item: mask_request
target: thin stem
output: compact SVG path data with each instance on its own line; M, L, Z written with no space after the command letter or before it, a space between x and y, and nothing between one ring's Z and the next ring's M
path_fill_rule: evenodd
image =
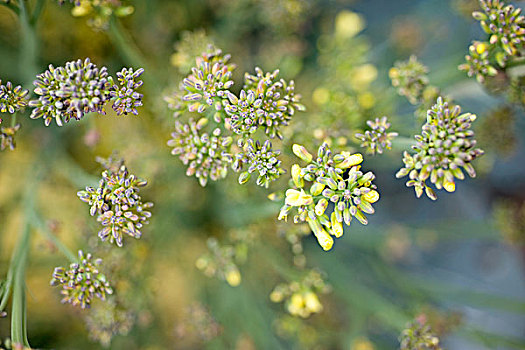
M142 79L145 81L147 88L152 90L155 96L160 95L159 75L157 73L150 65L130 34L115 17L110 18L110 28L108 32L110 38L122 56L123 59L136 68L141 67L145 69L146 74L144 74Z
M29 347L29 343L27 337L26 314L26 298L25 271L27 262L27 258L30 247L30 211L33 206L40 171L36 174L32 174L28 180L28 185L26 189L22 203L24 209L24 220L18 245L13 255L9 272L13 274L11 276L13 288L12 297L11 332L11 339L14 344L20 344Z
M24 0L19 1L20 11L20 20L23 40L22 41L20 55L20 67L21 73L24 77L25 85L31 85L35 76L38 72L36 61L38 52L37 43L37 39L33 24L30 21L29 14Z
M29 221L26 217L20 242L21 251L16 265L13 288L12 315L11 316L11 339L14 344L20 344L29 347L29 343L27 337L26 302L26 297L25 272L29 247L30 230Z
M522 66L525 65L525 59L517 59L507 63L507 65L505 67L506 69L514 67Z
M15 112L11 117L11 126L12 128L16 126L17 118L17 112Z
M32 206L30 216L31 214L31 225L43 236L55 245L60 252L67 258L72 262L76 262L78 260L74 254L54 235L38 214Z
M31 16L30 23L33 26L31 27L35 27L36 23L37 22L44 7L45 1L46 0L37 0L37 2L34 8Z
M110 20L110 31L109 29L110 38L116 46L119 51L122 55L124 59L134 66L137 67L142 67L149 71L148 63L147 64L143 54L137 46L134 41L130 34L126 31L120 22L116 19L112 17Z

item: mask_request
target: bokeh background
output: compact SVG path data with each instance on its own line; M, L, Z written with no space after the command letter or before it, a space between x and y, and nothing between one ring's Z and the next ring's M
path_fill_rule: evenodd
M37 171L43 174L34 195L45 225L71 249L99 250L111 264L115 287L121 298L118 305L100 303L87 312L60 303L59 291L48 285L53 268L67 263L53 245L34 232L27 274L29 339L34 348L79 349L240 349L397 349L399 334L412 318L425 313L447 349L525 349L525 173L524 116L522 108L511 106L506 112L513 122L500 123L490 116L505 109L504 98L488 92L458 69L472 39L481 36L481 29L469 14L478 7L476 0L258 0L130 0L135 12L107 30L93 30L84 17L71 16L72 5L47 0L37 26L38 50L33 60L36 72L19 53L24 40L16 15L0 5L0 78L30 87L36 73L84 56L113 73L123 66L145 66L145 106L138 117L92 116L60 128L23 116L15 150L0 153L0 273L5 274L24 214L20 197ZM477 161L478 178L459 182L455 194L442 193L436 202L420 198L393 176L401 165L402 144L385 154L366 158L366 167L375 171L381 196L368 226L353 224L330 252L323 252L311 235L302 238L304 252L297 258L289 243L293 225L276 224L280 205L265 198L280 185L269 190L238 184L234 175L202 188L194 178L186 177L184 167L167 146L174 120L163 98L176 89L201 45L199 38L229 52L237 66L234 78L240 88L243 72L252 72L256 65L267 71L279 68L283 77L293 79L308 111L297 116L287 137L315 149L328 134L352 150L352 132L363 127L367 119L389 115L394 130L410 138L421 126L412 106L389 85L388 70L396 61L414 54L430 69L430 81L467 110L480 116L474 126L480 146L488 153ZM122 250L107 250L96 238L97 225L75 193L86 186L96 184L101 171L95 156L108 156L117 149L133 173L150 180L142 195L155 203L152 220L140 240L130 240ZM310 268L319 268L328 287L319 297L324 310L305 319L289 315L282 303L273 303L269 296L276 284L295 280ZM246 257L239 267L243 282L235 288L219 278L205 276L195 263L206 251L210 236L225 245L234 234L241 235ZM102 326L116 320L115 335L110 344ZM9 336L9 318L0 320L0 338Z

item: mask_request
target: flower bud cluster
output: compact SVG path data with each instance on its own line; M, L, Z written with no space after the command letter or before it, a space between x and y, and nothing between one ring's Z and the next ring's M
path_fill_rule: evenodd
M430 326L426 322L422 322L417 319L410 323L403 331L399 339L400 343L400 350L412 350L416 349L427 350L441 350L440 341L438 337L434 333Z
M144 70L142 67L135 71L131 68L123 68L121 71L116 73L117 79L119 86L114 85L113 88L110 92L113 102L112 108L116 111L117 115L126 115L130 113L138 116L138 112L136 108L143 105L142 101L143 95L137 92L137 89L142 86L143 82L142 80L135 81L143 74Z
M239 179L239 183L242 184L246 183L250 178L252 173L257 172L258 175L256 183L261 186L268 187L271 182L275 180L285 172L281 167L281 162L278 158L280 151L273 151L271 142L267 139L262 146L259 141L253 141L252 139L248 139L243 146L243 151L236 154L236 158L233 165L234 170L242 168L243 163L247 165L248 169L240 174Z
M136 315L125 308L116 301L115 297L111 297L102 305L95 305L85 316L85 323L91 340L100 342L106 348L110 346L112 338L116 335L127 335L133 327Z
M8 81L4 86L0 79L0 113L6 113L13 114L23 108L27 106L27 99L28 91L19 86L14 87L12 83ZM2 121L0 118L0 123Z
M240 172L239 183L246 183L254 172L258 171L257 184L266 187L283 173L279 159L280 151L273 149L270 140L275 137L282 138L281 128L288 125L295 112L305 110L299 102L300 96L295 94L293 81L288 83L282 79L277 80L278 70L267 74L257 67L255 75L246 74L243 88L238 95L229 90L233 84L232 75L235 65L228 63L230 56L210 46L208 50L198 57L190 75L184 79L178 92L164 98L176 116L175 130L168 145L173 148L172 154L178 155L184 164L188 165L187 176L195 175L203 187L210 179L214 181L226 177L229 166L236 172Z
M196 122L191 117L187 125L176 119L175 126L175 131L171 134L173 138L168 141L168 146L173 147L171 154L179 156L183 163L188 166L186 173L189 177L193 175L197 177L201 186L206 186L208 179L216 181L226 176L233 159L231 152L231 147L233 140L231 136L224 136L220 128L216 128L209 134L201 130L208 124L208 119L202 118Z
M326 284L321 273L315 270L310 270L301 280L288 283L284 283L278 284L270 294L270 300L275 303L285 302L286 310L293 316L298 316L302 318L307 318L312 314L321 312L323 307L319 299L319 295L328 293L330 289L330 286Z
M384 149L391 149L392 143L392 139L398 136L398 132L386 132L390 128L390 124L386 116L383 116L381 119L377 117L374 121L368 120L367 124L372 130L367 130L363 133L356 133L355 137L362 141L361 147L366 149L370 154L382 153Z
M104 274L99 271L102 261L101 259L94 259L90 253L86 254L79 250L78 254L79 262L71 263L68 270L62 267L54 268L53 277L50 283L53 286L62 286L61 294L63 295L62 303L69 303L73 305L80 305L82 309L89 308L92 300L95 296L105 301L106 295L114 293Z
M522 8L516 8L510 4L506 6L504 0L480 0L480 4L484 12L474 12L473 17L479 21L482 28L490 37L489 41L491 45L496 45L502 48L505 53L509 56L514 56L519 53L523 52L525 41L525 17L521 14Z
M469 54L465 56L467 62L459 66L459 69L466 71L469 77L475 75L477 80L481 83L488 77L497 75L496 65L502 68L506 67L509 60L513 57L519 57L523 55L525 47L525 17L521 13L521 8L516 8L512 5L506 5L504 1L500 0L479 0L483 12L477 10L471 14L479 22L484 32L488 35L488 40L481 42L475 40L469 48Z
M143 83L135 80L143 73L143 69L134 70L125 68L117 74L119 86L113 84L113 78L109 76L106 67L99 68L88 59L83 60L67 62L64 67L54 67L50 65L48 70L38 76L34 83L36 87L34 91L40 97L36 100L30 100L29 105L34 108L31 115L31 119L43 118L47 127L54 119L59 127L73 119L79 120L87 113L94 112L105 115L104 107L107 101L113 100L113 108L118 115L131 113L137 114L136 107L142 105L142 95L135 91Z
M142 235L141 230L143 225L147 224L152 212L147 210L152 207L154 203L148 202L143 202L139 192L142 187L146 186L147 181L141 179L130 173L124 164L116 171L112 171L108 169L103 172L98 188L88 187L83 191L79 191L77 194L81 200L89 204L91 217L97 215L97 220L104 227L97 233L103 242L109 239L110 243L115 243L122 248L124 234L138 239Z
M75 5L71 12L74 17L88 17L88 23L94 30L107 30L109 26L109 22L112 15L119 17L125 17L132 14L134 11L134 7L130 5L125 5L126 0L58 0L59 4L61 5L67 1Z
M468 76L471 77L475 76L478 82L483 83L486 77L493 76L497 75L497 70L491 64L489 60L489 52L487 43L483 42L475 41L469 46L469 54L465 56L467 62L459 66L459 69L466 71Z
M270 73L264 73L260 68L256 67L255 70L256 74L252 75L248 73L245 74L243 91L251 91L259 106L256 112L255 120L258 126L264 127L265 134L270 138L278 137L280 139L284 138L279 128L288 125L296 111L304 111L305 107L300 102L301 96L295 94L295 85L293 80L288 83L283 79L276 80L279 70Z
M323 250L330 250L334 242L332 235L338 238L343 235L343 223L350 226L353 216L365 226L368 222L365 214L373 214L375 211L372 205L380 198L373 183L375 176L372 172L362 173L360 164L364 160L360 153L352 154L344 151L334 155L325 142L318 150L316 159L302 146L297 144L293 144L293 153L309 164L302 168L297 164L293 165L291 171L293 186L286 191L285 203L280 209L279 220L286 219L293 208L297 210L294 220L295 223L307 221ZM333 211L328 213L329 203L333 203Z
M461 114L461 109L458 105L450 108L448 103L439 97L436 104L428 111L426 122L423 126L421 135L414 136L417 142L412 148L416 153L410 154L404 151L404 167L397 172L396 177L400 178L408 175L409 179L406 184L409 187L413 186L418 198L422 195L424 189L428 197L434 200L437 199L436 194L427 184L427 180L434 184L437 189L444 189L449 192L455 191L455 179L465 179L461 167L465 170L470 177L475 177L476 173L471 163L475 159L484 153L481 149L475 148L476 144L474 133L470 128L472 122L476 119L475 115L468 113Z
M232 73L235 68L235 64L229 64L230 55L222 55L222 50L218 49L210 53L204 53L200 56L196 58L196 67L191 68L192 73L184 79L182 84L186 92L182 99L188 103L188 111L202 113L209 107L212 106L218 111L222 109L222 102L229 91L229 89L233 84Z
M4 151L6 149L14 150L16 146L14 137L16 133L20 128L20 124L16 124L15 126L4 127L0 127L0 151Z
M421 103L423 99L423 95L425 88L429 85L429 80L427 75L428 71L427 67L417 60L416 56L412 55L407 61L399 61L390 69L389 74L393 86L397 88L398 94L406 97L411 104L415 105Z
M239 285L241 282L241 274L236 262L236 254L237 252L234 245L229 244L221 245L216 238L209 238L207 242L208 251L209 252L198 258L196 262L196 267L203 272L206 276L210 277L214 276L226 281L229 285L234 287Z

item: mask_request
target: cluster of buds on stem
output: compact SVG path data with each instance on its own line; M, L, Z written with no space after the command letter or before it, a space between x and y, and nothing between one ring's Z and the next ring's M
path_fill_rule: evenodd
M236 172L240 172L239 183L246 183L251 177L252 173L258 172L257 184L266 187L284 173L280 166L280 150L274 150L270 139L283 137L281 129L288 125L296 111L304 111L304 106L299 103L300 95L295 94L293 81L289 82L277 78L278 70L271 73L265 73L257 67L254 75L246 73L244 79L244 85L238 96L229 89L233 86L232 74L235 65L229 63L230 56L211 46L208 50L196 59L196 66L191 69L191 74L184 79L178 92L165 98L176 119L175 130L167 145L173 147L172 154L177 155L188 168L187 176L195 175L203 187L210 180L215 181L226 176L230 167Z
M62 286L61 294L63 295L62 303L69 303L73 305L80 305L82 309L89 308L92 300L95 296L105 301L106 295L114 293L104 274L99 271L102 261L101 259L94 259L90 253L85 254L79 249L78 256L78 262L71 263L68 270L62 267L55 268L51 282L51 286Z
M479 0L480 4L483 11L476 11L472 13L473 17L480 22L481 27L488 37L487 41L474 41L469 48L469 54L465 56L467 62L459 66L459 69L466 71L469 77L474 76L482 84L487 77L495 76L498 71L496 67L503 69L513 57L522 57L525 47L525 18L521 13L521 8L516 8L512 5L507 5L501 0Z
M71 2L74 6L70 14L76 17L87 17L88 19L87 23L95 30L108 30L110 19L113 15L117 17L125 17L132 14L134 11L134 7L130 5L125 5L126 0L58 0L60 6L66 2Z
M391 149L392 143L392 139L398 136L398 132L386 132L390 128L390 124L386 116L381 118L377 118L373 121L369 120L367 124L372 130L367 130L363 133L356 133L355 137L361 141L361 147L366 149L368 153L374 154L378 153L381 154L384 149Z
M4 113L13 114L23 108L27 106L27 100L28 90L23 89L21 86L15 86L9 81L4 85L0 79L0 113ZM0 118L0 124L2 121Z
M374 184L375 175L371 172L363 173L360 165L364 159L360 153L352 154L344 151L334 155L327 143L323 143L319 148L315 159L302 145L293 144L293 153L308 164L304 168L295 163L291 169L291 174L293 186L286 191L285 203L282 207L278 219L282 220L287 218L292 209L296 209L297 213L294 217L294 223L307 221L309 225L321 246L324 250L330 250L334 242L332 235L340 238L343 234L343 224L350 225L353 217L365 225L369 222L364 214L373 214L375 211L372 205L379 199L379 195ZM329 213L329 203L333 203L333 211Z
M321 312L323 307L319 299L319 294L325 294L329 292L331 288L324 280L322 274L318 271L314 270L310 270L302 279L288 283L284 283L278 284L270 294L270 301L277 303L284 301L288 312L293 316L298 316L302 318L307 318L312 314Z
M143 225L147 224L152 212L148 211L153 205L153 202L143 202L139 192L142 187L146 186L147 181L141 179L130 173L125 165L121 165L117 170L107 169L102 172L102 179L100 180L98 188L88 187L84 190L77 193L79 198L90 205L90 212L91 216L97 215L97 220L104 227L97 233L103 242L109 239L110 243L116 243L118 247L122 247L124 234L138 239L142 235L141 230Z
M67 62L64 67L54 67L50 65L48 70L38 76L34 83L35 87L34 91L39 98L28 103L33 109L31 119L43 118L47 127L54 119L59 127L73 119L80 120L85 114L93 112L105 115L105 103L113 100L113 108L118 115L131 113L138 114L136 107L142 105L142 94L135 91L142 85L142 81L137 80L145 70L141 68L135 71L131 68L125 68L117 74L117 85L112 77L108 75L106 67L99 68L88 59Z
M474 133L470 128L472 122L476 119L475 115L468 113L461 114L461 108L457 105L452 108L440 96L435 105L427 112L427 122L423 125L421 135L414 136L417 142L412 148L415 152L411 154L404 152L404 167L397 172L396 177L400 178L408 175L409 179L405 185L414 187L417 197L421 196L424 190L428 197L434 200L438 198L435 193L427 184L427 179L439 189L443 188L449 192L455 191L455 179L465 179L461 167L465 170L470 177L475 177L476 173L471 163L475 159L484 153L481 149L475 148L476 144Z

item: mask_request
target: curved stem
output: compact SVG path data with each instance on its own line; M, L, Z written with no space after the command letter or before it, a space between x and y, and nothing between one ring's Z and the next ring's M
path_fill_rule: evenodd
M39 215L32 206L30 214L31 216L31 225L41 234L47 239L54 244L61 253L72 262L76 262L78 260L75 254L64 245L60 239L55 236L44 222L40 215Z
M113 42L125 60L131 64L136 67L142 67L146 69L149 69L148 65L142 53L135 43L133 39L118 20L112 17L110 20L110 31L109 29L110 38Z
M30 20L30 24L34 27L40 16L44 7L45 1L46 0L37 0L36 4L33 10Z
M22 230L22 235L20 243L20 256L18 257L14 275L13 293L11 323L11 339L14 344L20 344L29 347L29 343L27 337L26 302L25 268L26 268L30 234L29 220L26 217L26 221Z
M29 184L25 192L22 204L24 211L24 220L19 241L12 258L9 272L11 276L8 275L8 282L11 277L12 289L12 303L11 326L11 339L14 344L20 344L29 347L29 343L27 337L26 314L26 295L25 272L28 254L30 247L30 229L31 211L33 206L38 180L40 177L39 172L35 176L31 175L28 180ZM6 299L1 301L6 303L9 296L7 292L4 296Z
M123 59L136 68L140 67L144 68L146 72L142 78L144 81L147 88L153 91L155 96L160 95L159 75L157 73L147 61L144 55L139 48L130 34L115 17L110 18L110 28L108 32L110 39L114 44L122 56Z

